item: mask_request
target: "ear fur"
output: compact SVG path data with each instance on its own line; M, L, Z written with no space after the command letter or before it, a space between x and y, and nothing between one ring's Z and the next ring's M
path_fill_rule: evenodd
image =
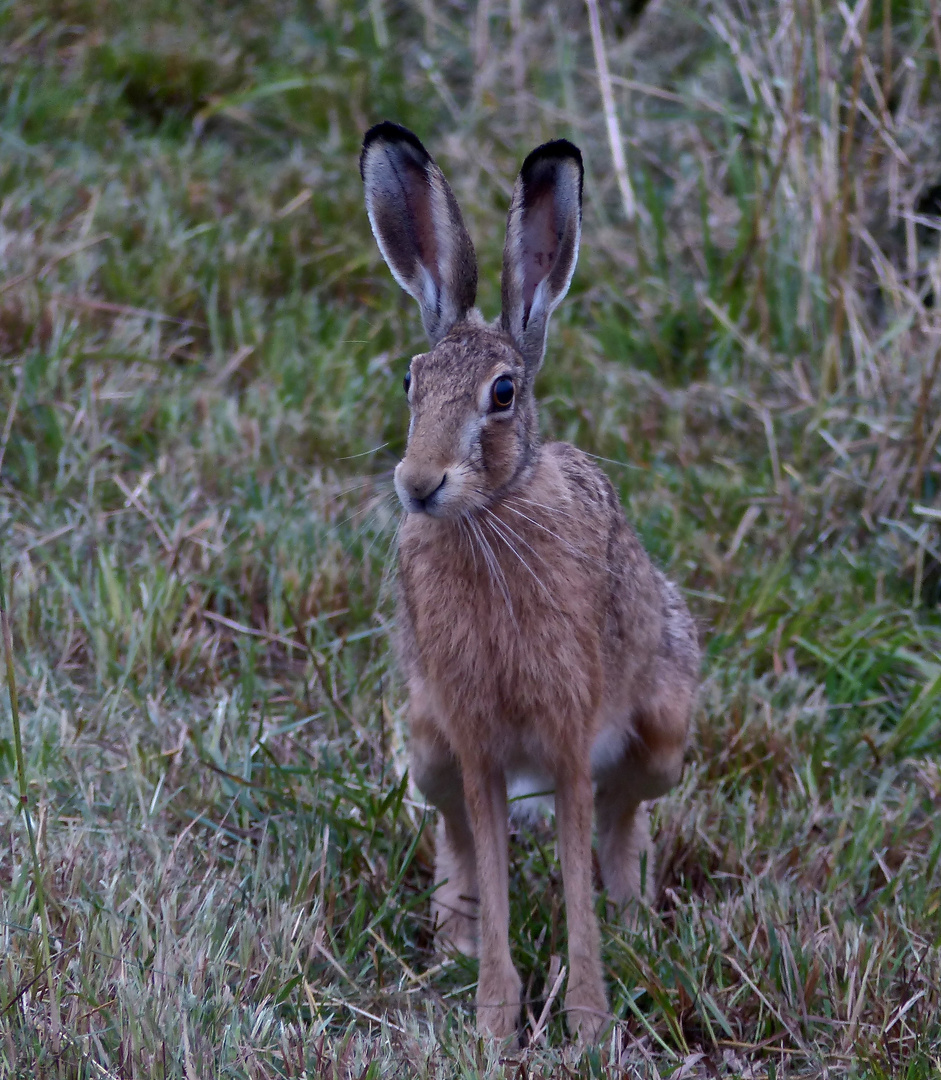
M583 172L582 158L579 149L566 140L555 140L533 150L525 160L516 183L508 217L502 276L502 328L514 338L521 350L530 376L534 376L543 359L549 317L567 293L576 265L580 237Z
M411 131L388 121L374 126L365 135L360 161L368 217L383 258L400 286L418 302L425 330L433 346L474 306L477 283L477 260L457 202L439 167Z

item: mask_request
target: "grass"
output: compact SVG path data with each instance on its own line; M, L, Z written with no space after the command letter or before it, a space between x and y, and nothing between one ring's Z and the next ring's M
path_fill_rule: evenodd
M939 156L941 9L929 0L864 0L851 9L796 0L602 7L602 28L637 214L628 223L607 137L586 10L578 5L437 5L404 1L208 4L20 2L0 8L0 532L30 805L49 921L51 972L45 963L32 857L17 787L11 698L0 695L0 1073L23 1077L578 1076L936 1076L941 1040L941 552ZM474 964L435 957L428 924L433 856L429 815L408 780L403 695L388 653L395 511L387 476L404 441L403 359L422 346L418 317L379 261L363 209L355 159L363 130L385 116L415 128L450 175L482 258L481 305L494 315L503 218L514 173L528 148L556 134L574 139L587 155L584 251L568 302L557 314L539 389L546 432L601 456L649 550L687 592L707 650L696 736L682 784L657 805L657 900L633 927L603 923L607 976L618 1025L606 1047L580 1058L567 1046L556 1001L540 1044L505 1058L473 1034ZM516 836L512 854L513 947L534 1029L566 945L552 830L537 825Z

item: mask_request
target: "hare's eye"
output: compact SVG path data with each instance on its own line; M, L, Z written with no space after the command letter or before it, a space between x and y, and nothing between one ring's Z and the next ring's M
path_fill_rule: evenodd
M506 410L512 405L514 397L514 387L512 379L508 377L501 377L494 382L492 389L492 398L494 406L498 410Z
M406 396L409 392L411 383L411 371L406 371L403 381L403 386Z

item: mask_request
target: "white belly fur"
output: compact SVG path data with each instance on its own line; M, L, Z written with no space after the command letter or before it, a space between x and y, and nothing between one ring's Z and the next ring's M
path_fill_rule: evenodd
M507 793L511 818L518 821L528 821L540 816L544 816L554 810L554 780L550 774L531 761L521 760L509 767L506 772ZM613 767L622 756L630 739L630 732L612 725L604 728L597 735L591 750L591 770L593 778Z

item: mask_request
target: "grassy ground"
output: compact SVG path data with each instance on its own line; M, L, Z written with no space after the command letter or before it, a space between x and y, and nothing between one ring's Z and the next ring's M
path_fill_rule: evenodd
M0 1076L99 1077L591 1076L618 1070L645 1077L937 1076L941 1036L941 536L941 269L941 8L925 0L652 3L638 20L628 4L603 9L608 55L637 212L629 221L610 156L585 8L570 0L533 5L405 0L207 3L7 0L0 13L0 559L8 593L28 784L50 923L51 972L45 967L26 827L18 809L10 701L0 698ZM536 1046L504 1061L473 1035L474 964L434 956L428 927L432 829L407 775L402 698L387 649L395 510L387 479L404 437L403 360L423 344L417 315L380 262L363 211L355 158L363 129L384 116L414 127L449 173L481 255L483 308L495 314L503 215L523 153L551 135L572 137L587 153L584 253L539 381L546 431L601 456L648 548L683 587L702 627L706 659L697 734L682 784L658 805L657 901L632 930L604 923L605 962L618 1028L601 1053L575 1058L554 1005ZM548 826L516 836L512 856L513 945L533 1030L565 942L558 867Z

